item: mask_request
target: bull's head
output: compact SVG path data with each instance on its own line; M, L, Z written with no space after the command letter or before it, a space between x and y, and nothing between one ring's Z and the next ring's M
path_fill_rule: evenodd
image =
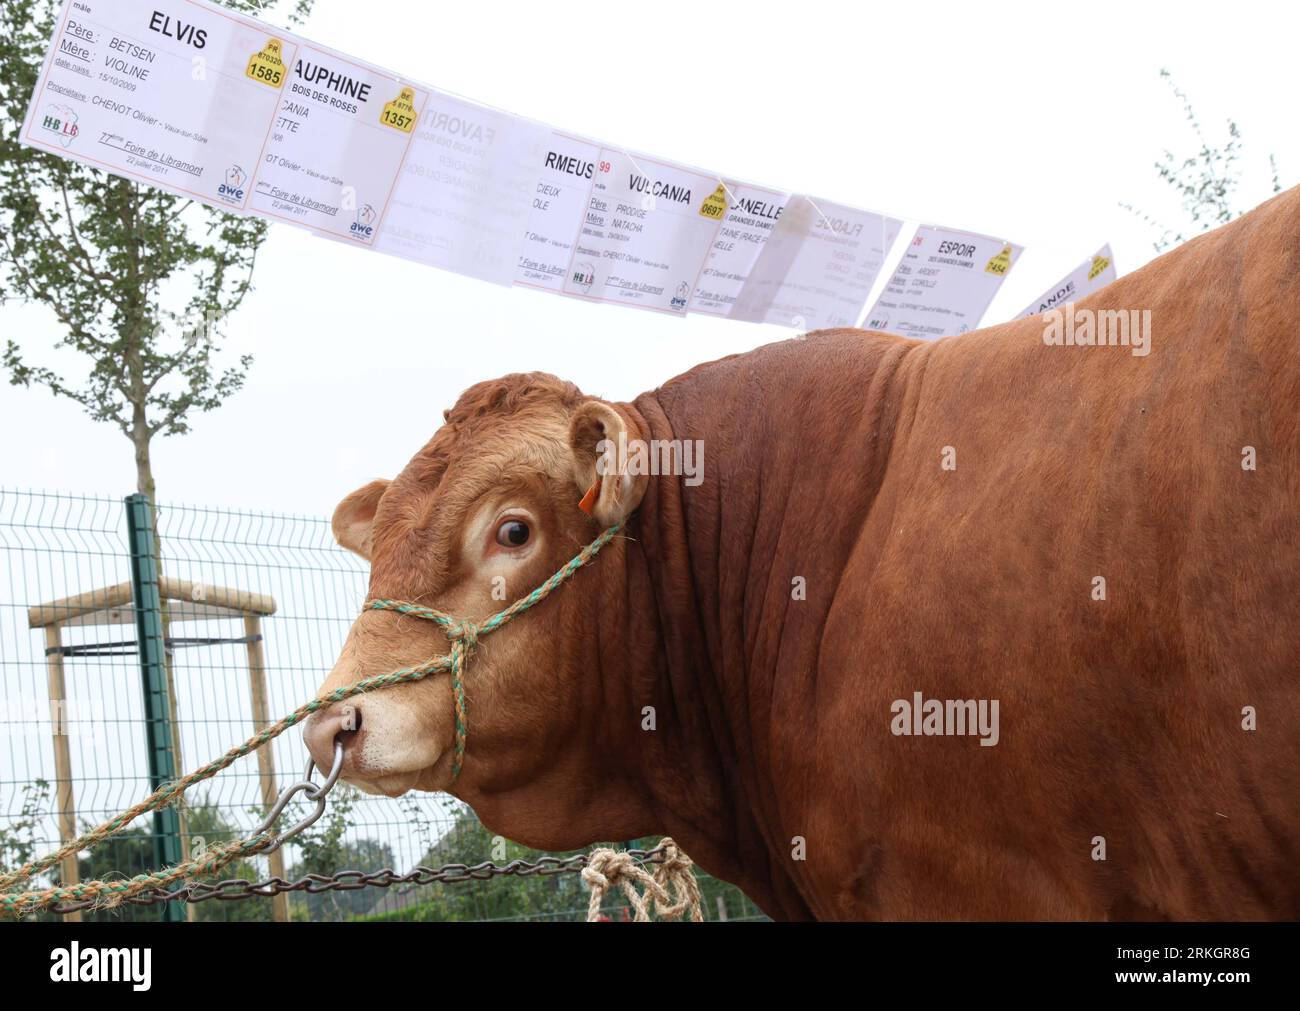
M596 563L539 606L483 641L469 661L465 681L470 728L463 769L453 782L454 702L446 674L364 695L315 714L305 728L306 743L319 766L329 768L334 739L344 741L343 779L369 792L398 796L409 790L449 790L470 803L489 827L543 849L569 847L594 838L630 838L653 831L653 825L616 781L602 755L598 708L608 709L610 687L601 683L597 622L627 623L616 604L627 600L623 544L615 540ZM343 499L332 520L338 542L371 562L370 597L414 602L475 622L491 615L536 587L604 529L627 518L640 502L648 480L609 466L604 447L641 438L634 411L583 396L576 387L543 374L514 375L472 387L444 417L445 423L395 480L372 482ZM448 640L437 624L391 611L365 611L356 619L322 693L366 677L420 664L448 651Z

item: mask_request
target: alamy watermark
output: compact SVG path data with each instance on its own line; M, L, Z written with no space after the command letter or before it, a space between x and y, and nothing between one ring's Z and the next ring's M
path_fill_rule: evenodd
M97 744L105 741L106 706L102 700L55 700L47 702L35 699L0 699L0 737L27 739L61 736Z
M93 982L130 983L134 992L148 991L151 987L152 949L135 947L105 948L89 946L82 948L79 942L74 940L67 948L59 947L51 951L49 977L52 982Z
M1044 314L1043 343L1050 346L1091 347L1129 347L1134 357L1146 357L1151 351L1151 309L1076 309L1073 302L1069 302L1061 309L1052 309Z
M897 698L891 705L890 730L896 736L978 736L982 747L996 746L1000 739L998 699L924 699L922 692L916 691L911 700Z
M626 433L620 430L617 441L606 439L600 441L596 448L600 455L596 465L598 475L615 474L637 476L682 476L686 486L695 487L703 482L704 454L703 440L629 440Z

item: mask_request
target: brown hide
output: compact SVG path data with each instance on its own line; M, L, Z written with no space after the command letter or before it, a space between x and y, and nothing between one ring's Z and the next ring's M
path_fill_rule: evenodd
M634 436L704 441L704 482L650 477L622 539L543 608L506 628L470 662L471 720L465 775L452 787L498 832L548 848L668 832L706 869L736 882L775 917L912 919L1295 918L1300 912L1300 334L1300 190L1291 190L1236 222L1185 245L1079 303L1078 308L1151 310L1151 349L1047 346L1039 316L927 344L853 329L821 332L701 366L618 409ZM543 542L512 598L536 583L602 528L576 508L584 488L559 436L584 400L558 381L532 376L503 379L518 401L481 410L482 387L456 410L479 419L474 440L454 414L430 470L428 447L378 502L372 590L482 617L500 607L473 587L476 569L455 546L462 508L445 501L457 461L495 452L493 438L539 446L500 472L536 471L530 501ZM999 701L999 740L986 748L976 736L898 736L891 728L895 703L923 699ZM408 619L377 615L326 686L440 651L440 640ZM443 685L400 697L406 707L448 707ZM445 739L436 766L418 786L446 786ZM442 715L426 719L428 734L447 736ZM654 706L655 730L642 730L644 707ZM1254 707L1257 729L1244 729L1243 707Z

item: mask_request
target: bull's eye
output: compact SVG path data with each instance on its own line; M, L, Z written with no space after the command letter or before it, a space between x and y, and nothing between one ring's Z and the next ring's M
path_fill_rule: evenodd
M527 543L530 536L530 530L527 524L518 520L507 520L498 527L496 538L498 543L505 547L520 547Z

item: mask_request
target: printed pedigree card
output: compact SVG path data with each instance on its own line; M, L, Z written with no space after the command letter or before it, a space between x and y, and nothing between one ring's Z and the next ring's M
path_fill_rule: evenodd
M290 36L272 34L256 22L194 0L69 0L58 19L51 50L38 81L21 138L33 146L214 205L244 210L251 199L251 178L259 165L298 45Z
M550 131L540 124L430 89L429 98L413 131L412 140L392 198L386 222L375 248L433 266L505 285L514 282L523 232L527 224L537 175L537 157Z
M262 161L255 174L249 209L268 217L289 221L335 237L370 245L375 242L401 168L429 96L426 91L382 71L363 66L335 52L303 42L292 62Z
M1019 319L1045 312L1081 298L1117 279L1117 273L1112 252L1108 244L1036 299L1015 318Z
M601 153L599 144L554 131L538 153L537 178L531 200L531 206L519 256L515 284L562 294L578 235L581 231Z
M565 295L638 307L680 315L685 314L705 261L726 210L725 188L718 178L680 166L602 146L597 155L591 188L564 282Z
M1023 247L993 237L934 226L920 226L878 300L866 317L865 327L917 338L937 338L976 329L1002 282L1018 258Z
M702 271L690 304L690 311L728 317L791 195L755 185L729 182L724 184L727 209Z
M729 316L755 322L771 322L804 330L855 324L902 225L901 220L797 194L789 199L740 291Z

